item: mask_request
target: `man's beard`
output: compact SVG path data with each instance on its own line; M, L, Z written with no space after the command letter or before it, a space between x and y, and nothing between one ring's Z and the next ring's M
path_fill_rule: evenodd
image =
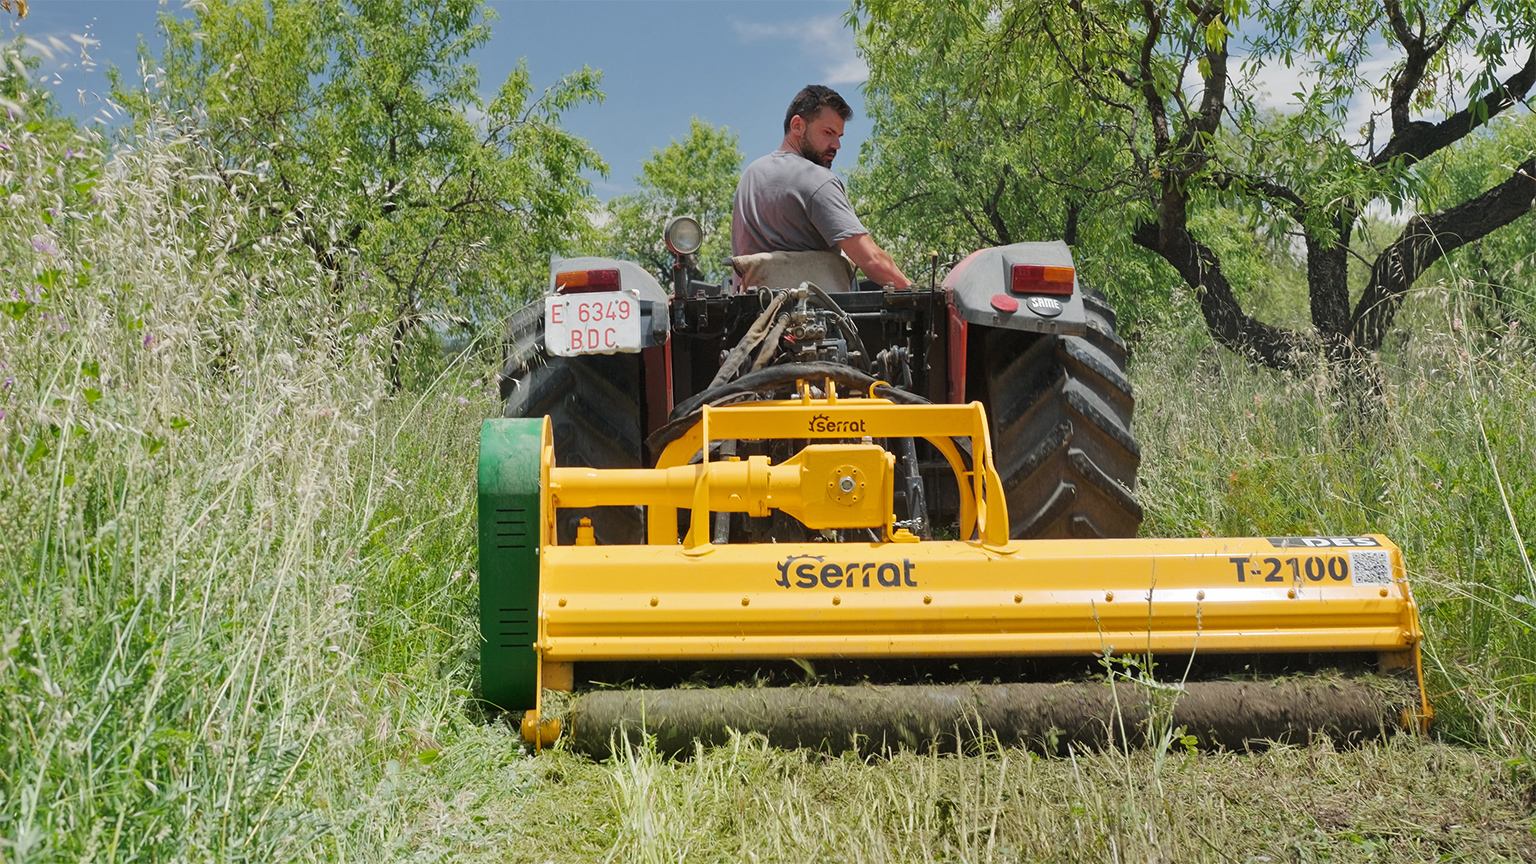
M818 150L808 141L803 138L800 145L800 155L809 161L829 169L836 154L836 149Z

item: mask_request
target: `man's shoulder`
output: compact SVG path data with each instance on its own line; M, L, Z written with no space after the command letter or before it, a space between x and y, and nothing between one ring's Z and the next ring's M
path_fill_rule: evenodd
M838 186L842 186L841 180L829 169L808 160L793 152L781 150L775 150L753 161L744 172L744 176L791 180L797 185L817 189L829 181L836 182Z

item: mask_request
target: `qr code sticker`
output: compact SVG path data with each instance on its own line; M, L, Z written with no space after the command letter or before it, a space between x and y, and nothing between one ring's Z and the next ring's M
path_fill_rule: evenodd
M1390 552L1382 551L1367 551L1351 550L1349 554L1353 585L1388 585L1392 584Z

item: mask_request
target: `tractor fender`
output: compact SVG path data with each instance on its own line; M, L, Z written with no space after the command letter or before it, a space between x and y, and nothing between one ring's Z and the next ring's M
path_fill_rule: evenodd
M1088 328L1083 292L1074 275L1072 291L1069 295L1035 295L1010 291L1014 265L1028 265L1075 268L1070 248L1061 241L1020 243L978 250L965 259L950 272L943 284L954 318L967 324L1003 329L1059 335L1085 336ZM1045 314L1031 310L1030 297L1039 297L1060 305L1058 314Z

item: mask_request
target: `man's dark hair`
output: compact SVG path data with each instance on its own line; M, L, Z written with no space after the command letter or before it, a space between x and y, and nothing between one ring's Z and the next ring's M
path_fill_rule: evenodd
M806 85L793 99L786 114L784 122L784 133L788 135L792 118L800 115L808 124L822 107L831 107L845 122L852 116L852 109L838 93L830 88L822 85Z

